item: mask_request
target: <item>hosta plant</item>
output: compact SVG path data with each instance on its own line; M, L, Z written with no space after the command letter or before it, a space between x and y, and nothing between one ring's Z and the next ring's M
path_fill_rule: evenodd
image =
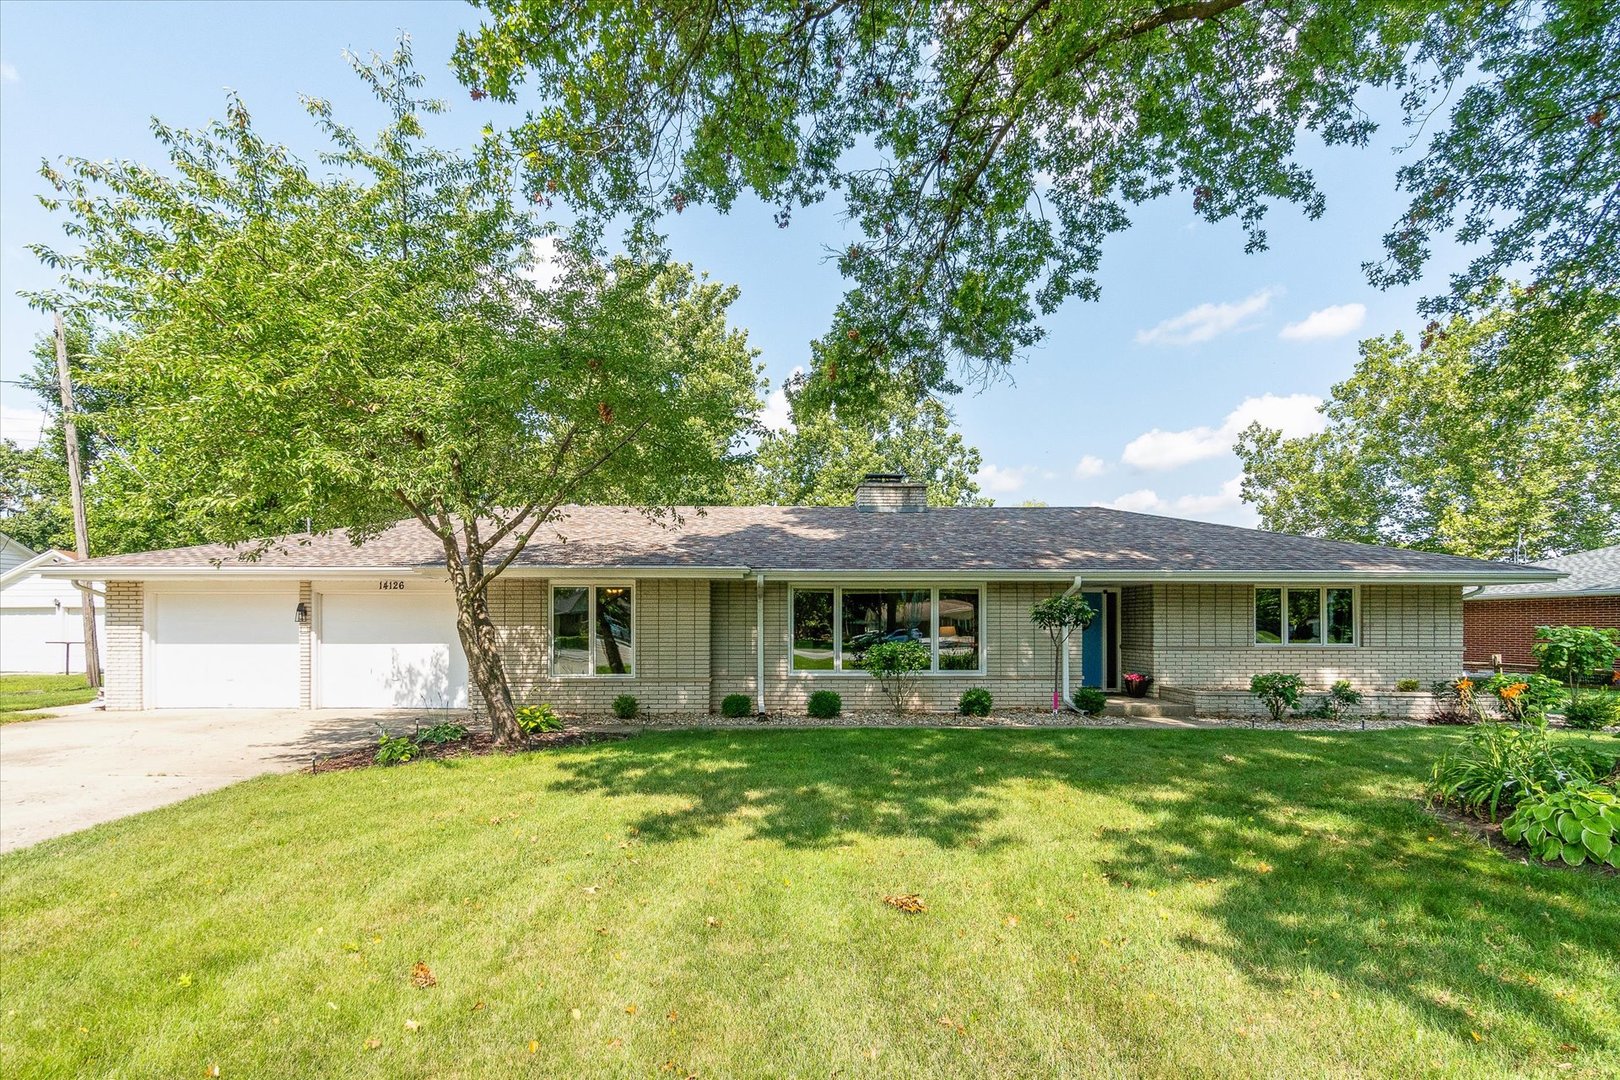
M1613 765L1581 745L1551 741L1541 727L1487 723L1471 730L1468 744L1440 758L1433 768L1428 791L1437 800L1489 820L1527 800L1571 786L1590 783Z
M1597 785L1577 785L1524 801L1503 823L1503 835L1510 841L1523 844L1544 861L1558 861L1577 866L1589 861L1620 869L1620 796Z
M559 731L563 726L563 720L549 704L539 704L520 707L516 711L516 719L522 734L529 735Z

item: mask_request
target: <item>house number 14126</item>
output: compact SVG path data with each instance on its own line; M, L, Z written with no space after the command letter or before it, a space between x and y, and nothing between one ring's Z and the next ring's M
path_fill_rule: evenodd
M404 580L382 580L378 582L378 589L383 591L402 590L406 587Z

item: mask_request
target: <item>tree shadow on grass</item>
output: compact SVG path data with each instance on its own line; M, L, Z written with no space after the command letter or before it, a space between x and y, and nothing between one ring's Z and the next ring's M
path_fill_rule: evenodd
M1437 732L1398 732L1369 735L1280 735L1268 732L949 731L934 729L708 733L636 739L554 759L565 776L555 787L570 792L674 799L675 808L647 813L635 823L643 842L671 842L741 825L751 838L816 850L863 837L921 839L950 850L1016 844L1020 838L1001 828L1012 786L1046 785L1063 792L1120 800L1152 822L1147 828L1105 827L1093 835L1103 848L1094 865L1112 880L1161 889L1196 881L1216 885L1202 911L1225 931L1218 941L1189 937L1181 946L1214 954L1259 984L1279 991L1308 973L1323 973L1404 1006L1465 1040L1478 1024L1464 1002L1486 991L1510 1012L1585 1048L1620 1049L1620 1036L1602 1027L1581 1001L1555 991L1577 960L1620 955L1620 878L1516 864L1494 851L1459 859L1447 828L1426 812L1415 795L1431 760L1455 741Z

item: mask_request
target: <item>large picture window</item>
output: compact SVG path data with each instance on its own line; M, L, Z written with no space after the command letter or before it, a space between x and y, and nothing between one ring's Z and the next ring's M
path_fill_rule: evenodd
M791 593L791 664L795 672L859 672L862 658L871 645L886 641L912 641L925 645L930 651L930 672L982 673L983 657L980 639L982 592L975 588L862 587L796 588Z
M1354 645L1356 641L1356 590L1346 587L1256 587L1254 594L1254 640L1258 645Z
M633 597L631 586L622 585L593 585L589 586L558 586L553 588L552 613L552 673L556 676L580 676L584 675L629 676L634 674Z

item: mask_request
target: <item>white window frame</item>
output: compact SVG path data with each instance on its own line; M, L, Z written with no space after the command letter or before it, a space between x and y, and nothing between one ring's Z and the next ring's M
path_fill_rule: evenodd
M630 591L630 625L632 649L639 649L640 637L638 622L638 591L634 582L615 581L565 582L549 582L548 661L551 677L559 679L605 679L632 680L639 677L640 667L639 655L632 662L632 670L627 673L599 673L594 670L598 638L597 619L597 590L603 588L624 588ZM557 670L556 655L556 590L582 588L587 591L587 643L588 671L564 673Z
M927 676L956 676L978 678L987 675L987 654L984 630L986 625L986 588L983 582L935 585L877 581L846 584L822 584L809 582L790 587L786 634L787 665L790 676L809 677L844 677L869 675L863 668L844 668L842 602L843 592L894 591L928 592L930 613L929 637L930 667L920 674ZM940 669L939 664L939 594L943 592L975 592L978 597L978 665L976 669ZM800 591L810 593L833 593L833 669L798 669L794 667L796 597Z
M1290 648L1295 649L1310 648L1345 649L1358 647L1360 643L1360 588L1353 585L1284 585L1260 584L1252 587L1250 604L1251 624L1251 643L1258 649ZM1319 609L1324 638L1327 631L1327 591L1345 591L1351 592L1352 608L1352 640L1348 642L1309 641L1305 642L1293 642L1289 640L1288 609L1288 591L1304 592L1315 591L1319 594ZM1258 639L1257 593L1263 589L1275 589L1281 592L1280 621L1281 640L1274 642L1263 642Z

